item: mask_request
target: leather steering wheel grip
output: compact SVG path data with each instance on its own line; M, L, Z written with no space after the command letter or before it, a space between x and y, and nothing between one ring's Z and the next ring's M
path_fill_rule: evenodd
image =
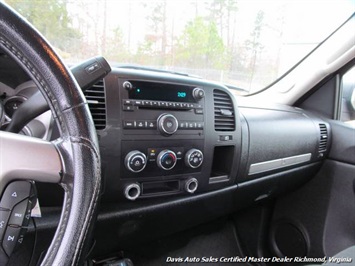
M64 188L65 194L62 213L56 233L44 259L41 265L76 265L81 264L87 236L94 221L99 198L101 181L101 167L97 136L87 103L77 83L70 72L44 38L23 18L4 3L0 3L0 47L16 60L21 67L28 73L39 88L48 102L61 134L60 138L53 142L61 156L62 169L60 185Z

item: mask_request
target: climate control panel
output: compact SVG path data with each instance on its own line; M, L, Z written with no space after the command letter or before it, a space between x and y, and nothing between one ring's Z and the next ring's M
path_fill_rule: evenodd
M143 171L149 162L149 170L155 172L160 170L167 171L173 170L179 161L183 161L184 162L179 164L176 170L186 169L196 169L200 167L203 163L203 154L201 150L194 148L187 150L189 151L184 152L184 148L180 147L176 147L167 149L161 148L147 148L147 155L143 152L138 150L134 150L127 153L125 157L125 162L124 162L126 169L132 173L139 173Z

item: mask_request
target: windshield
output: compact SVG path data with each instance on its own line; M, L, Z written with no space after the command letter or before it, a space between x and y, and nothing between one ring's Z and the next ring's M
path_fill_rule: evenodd
M73 1L65 0L6 0L9 4L30 21L49 41L68 64L74 64L80 61L101 54L114 66L122 64L149 67L190 74L231 85L248 93L254 93L262 89L282 75L305 56L330 34L355 11L355 0L300 1L270 0L250 1L224 0L171 0L153 1L77 0Z

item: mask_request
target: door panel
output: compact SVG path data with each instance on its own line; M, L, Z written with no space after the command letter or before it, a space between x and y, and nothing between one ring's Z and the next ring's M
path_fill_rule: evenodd
M316 257L331 256L346 248L355 244L355 129L352 128L340 122L330 122L332 139L330 154L315 177L298 190L279 198L276 203L271 223L270 234L270 239L272 252L278 256L299 256ZM292 239L293 247L284 245Z

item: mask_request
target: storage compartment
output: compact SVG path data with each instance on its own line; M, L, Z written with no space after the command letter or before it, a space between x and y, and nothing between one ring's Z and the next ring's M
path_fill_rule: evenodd
M171 180L173 181L155 182L143 182L142 185L142 196L147 196L161 194L171 194L176 193L180 191L180 182L177 180Z
M210 185L212 183L227 181L229 180L232 167L233 166L234 152L235 147L233 146L216 146L214 149L213 163L212 165L211 176L209 180Z

